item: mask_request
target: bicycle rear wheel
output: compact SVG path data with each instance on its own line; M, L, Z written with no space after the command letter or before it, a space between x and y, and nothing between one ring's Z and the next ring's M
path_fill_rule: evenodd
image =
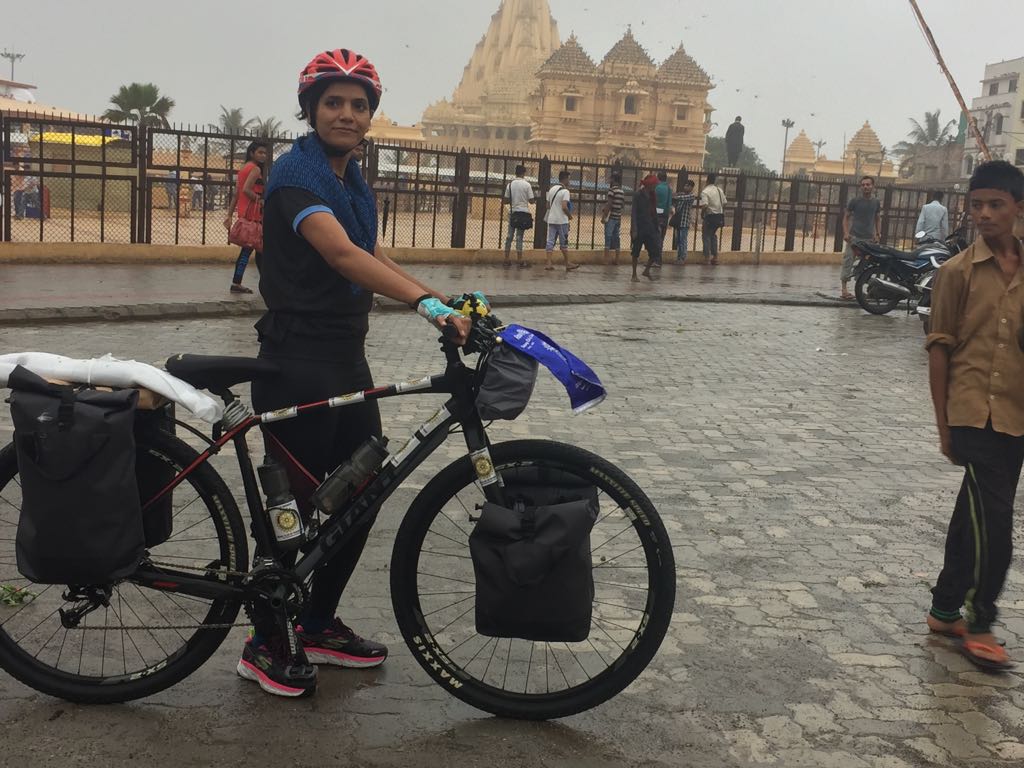
M67 628L58 611L73 607L64 597L67 586L32 584L16 571L15 534L21 507L21 487L13 444L0 449L0 586L6 587L4 600L0 600L0 666L23 683L43 693L80 703L113 703L149 696L184 679L209 658L226 636L242 605L239 599L204 599L134 584L130 578L110 586L109 605L87 614L77 628ZM212 466L201 463L173 492L173 531L167 541L148 550L149 563L171 569L183 569L198 577L223 582L223 570L245 571L248 563L245 528L234 499ZM139 448L178 474L199 456L189 445L170 435L154 432L138 439Z
M391 566L391 592L396 617L404 639L425 671L451 694L476 707L500 716L528 719L546 719L568 716L599 705L628 686L652 660L669 626L675 597L675 568L670 541L656 509L640 488L620 469L604 459L574 446L546 441L525 440L492 445L491 460L506 483L514 482L517 471L538 466L557 468L598 487L600 510L590 539L595 593L590 637L581 643L559 643L488 637L475 632L475 578L467 541L480 505L485 499L468 456L451 463L420 492L403 520L396 539Z

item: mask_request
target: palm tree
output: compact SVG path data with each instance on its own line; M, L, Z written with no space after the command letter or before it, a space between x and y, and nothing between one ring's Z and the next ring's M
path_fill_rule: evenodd
M256 121L255 118L245 118L243 112L243 108L227 108L221 105L221 114L218 119L218 123L210 125L211 130L217 131L231 135L239 135L248 132Z
M262 138L277 138L282 137L284 133L281 121L272 116L267 118L263 119L257 117L253 122L252 131L258 136Z
M105 111L102 118L114 122L128 122L144 125L169 127L168 114L175 105L174 100L160 95L158 87L151 83L140 83L134 82L129 85L120 87L117 93L109 99L114 108Z
M943 126L940 125L940 108L932 112L925 112L923 124L914 118L910 118L912 129L907 136L908 141L900 141L893 150L902 155L910 154L919 147L941 147L953 141L955 137L956 120L951 120Z

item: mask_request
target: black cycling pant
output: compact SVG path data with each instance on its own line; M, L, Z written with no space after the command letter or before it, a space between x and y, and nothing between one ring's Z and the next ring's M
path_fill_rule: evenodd
M339 344L338 356L331 360L294 358L282 353L281 345L262 345L259 357L277 362L282 369L279 375L256 381L252 385L252 406L259 412L326 399L330 397L373 387L372 376L360 341ZM366 402L310 412L293 419L267 425L267 429L281 442L310 473L321 479L350 457L352 453L370 437L382 435L379 410L376 402ZM314 573L310 601L306 616L317 621L328 621L333 617L341 597L362 553L371 527L366 525L337 555ZM264 616L257 610L253 619L258 633L266 635L273 632L273 616Z

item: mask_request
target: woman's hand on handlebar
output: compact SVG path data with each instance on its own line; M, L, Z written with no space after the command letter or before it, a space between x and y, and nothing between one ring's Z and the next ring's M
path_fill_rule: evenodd
M472 320L468 317L451 315L438 322L446 339L459 346L463 346L467 341L472 328Z
M416 302L416 312L439 328L445 336L458 345L463 345L468 338L472 325L470 318L464 317L456 310L448 306L440 300L429 295L425 295Z

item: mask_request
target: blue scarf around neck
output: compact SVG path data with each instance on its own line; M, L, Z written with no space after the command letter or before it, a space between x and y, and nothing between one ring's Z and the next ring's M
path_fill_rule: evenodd
M377 242L377 211L375 198L362 175L359 162L350 158L344 177L344 184L339 183L319 138L312 132L295 141L291 149L273 164L265 193L266 200L278 189L292 187L308 191L320 198L328 205L352 242L373 255Z

